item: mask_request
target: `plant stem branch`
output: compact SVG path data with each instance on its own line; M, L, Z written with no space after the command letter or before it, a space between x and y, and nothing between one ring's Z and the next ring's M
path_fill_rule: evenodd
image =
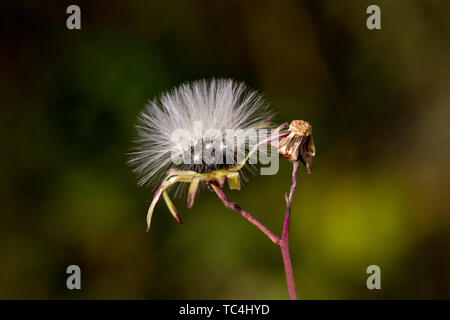
M260 222L250 214L244 210L238 205L230 200L229 199L224 192L219 186L214 183L210 183L214 191L215 191L219 198L224 204L226 206L234 210L242 215L242 216L259 229L273 242L278 245L280 238L278 237Z
M297 186L298 161L293 161L292 183L289 195L285 195L287 205L287 209L284 221L282 236L279 243L281 249L284 265L287 283L289 294L291 300L296 300L298 299L296 287L289 246L289 240L290 218L290 211L291 211L294 193Z
M244 210L238 205L230 200L219 185L213 182L209 183L224 205L234 210L240 214L248 221L254 225L264 233L270 240L281 248L289 295L290 300L297 300L298 298L290 253L289 246L290 213L291 211L294 193L297 186L298 161L293 161L292 183L289 195L285 194L285 198L287 205L287 210L285 215L283 229L281 239L250 214Z

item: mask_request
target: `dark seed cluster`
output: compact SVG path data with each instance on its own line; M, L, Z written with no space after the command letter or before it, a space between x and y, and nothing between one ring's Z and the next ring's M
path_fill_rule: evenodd
M200 173L205 173L220 169L231 167L237 163L237 146L227 147L231 144L227 144L225 138L212 140L211 138L201 138L195 146L191 146L183 155L183 160L188 169Z

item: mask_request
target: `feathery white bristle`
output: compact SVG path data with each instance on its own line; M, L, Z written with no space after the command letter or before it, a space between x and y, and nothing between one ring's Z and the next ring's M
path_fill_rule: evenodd
M174 165L171 155L175 152L182 153L196 147L197 143L205 143L204 148L208 150L218 143L225 153L232 152L228 150L230 146L224 145L223 137L228 130L248 129L257 123L271 116L267 105L259 93L249 89L242 83L238 83L228 79L214 79L210 80L201 80L190 83L185 83L167 93L162 94L160 98L149 102L138 117L136 148L130 155L129 163L134 167L134 171L139 177L139 186L151 181L159 180L170 167L177 167L183 170L190 169L188 165L184 164ZM180 129L186 130L192 134L183 141L173 142L172 133ZM201 136L194 137L195 127L200 122L202 126ZM201 160L208 161L208 155L203 155ZM207 133L215 128L215 134ZM198 156L194 156L194 161L200 160Z

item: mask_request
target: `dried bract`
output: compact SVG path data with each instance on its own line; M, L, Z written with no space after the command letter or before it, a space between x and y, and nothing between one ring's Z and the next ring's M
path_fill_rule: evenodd
M291 161L291 162L299 160L306 166L309 175L312 171L312 167L316 151L312 135L312 127L308 122L301 120L293 120L289 126L289 135L281 140L278 147L279 153L285 158Z

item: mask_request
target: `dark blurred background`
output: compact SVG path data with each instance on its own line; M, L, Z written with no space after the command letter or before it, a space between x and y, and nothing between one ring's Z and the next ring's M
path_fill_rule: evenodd
M151 232L146 233L145 215L152 195L152 188L139 188L126 162L126 152L131 146L136 116L148 99L185 81L213 77L232 77L262 91L276 112L278 123L302 118L312 124L318 153L311 177L302 168L294 205L291 232L291 249L300 298L313 299L450 298L450 232L449 228L450 128L450 3L446 1L330 1L157 1L57 1L2 1L1 7L0 83L1 108L0 205L0 298L246 299L284 299L288 298L280 252L263 234L231 210L225 209L211 192L202 192L191 210L186 209L184 197L175 201L186 225L178 226L162 203L156 209ZM239 191L227 191L230 197L280 235L285 207L283 193L289 189L291 164L283 160L276 176L255 176ZM66 289L66 268L75 263L82 269L82 291ZM81 7L82 30L66 29L66 7L73 3ZM381 267L381 290L366 289L366 268L373 263ZM366 29L366 7L377 3L381 9L381 30Z

